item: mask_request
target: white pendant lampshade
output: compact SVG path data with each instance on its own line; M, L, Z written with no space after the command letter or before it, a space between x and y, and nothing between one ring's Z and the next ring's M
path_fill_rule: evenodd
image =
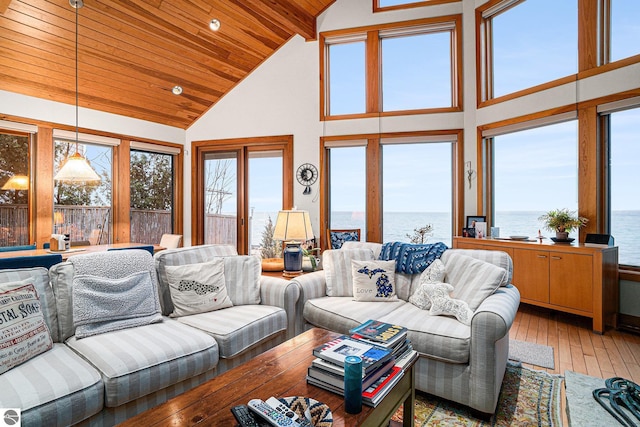
M77 152L67 158L58 172L55 176L53 180L76 183L96 183L100 181L100 177L90 165L87 159L84 158L80 153L76 151Z
M29 180L28 176L24 175L14 175L0 188L3 190L29 190Z

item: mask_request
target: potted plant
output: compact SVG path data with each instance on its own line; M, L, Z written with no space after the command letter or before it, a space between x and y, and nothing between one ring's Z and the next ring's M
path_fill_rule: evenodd
M544 226L547 230L556 232L556 239L561 240L568 240L568 234L575 229L578 229L583 226L588 222L588 219L577 215L576 211L571 211L567 208L560 209L551 210L537 218L544 223Z
M302 251L303 257L302 264L302 268L304 272L314 271L318 268L319 262L319 258L316 254L319 252L319 248L313 248L313 245L309 245L306 247L303 246Z

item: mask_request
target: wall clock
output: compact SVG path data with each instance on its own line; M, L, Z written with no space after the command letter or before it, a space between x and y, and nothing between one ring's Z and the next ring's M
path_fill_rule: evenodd
M307 195L311 193L311 187L316 181L318 177L318 172L317 168L313 165L309 163L306 163L299 166L297 170L296 176L299 183L305 187L303 194Z

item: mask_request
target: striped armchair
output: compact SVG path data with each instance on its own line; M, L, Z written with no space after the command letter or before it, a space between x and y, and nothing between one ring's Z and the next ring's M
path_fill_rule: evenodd
M510 256L503 252L491 251L448 249L441 258L446 266L448 257L455 253L461 254L502 267L507 271L503 285L483 301L474 312L471 324L467 326L449 316L434 316L407 301L419 284L420 274L395 273L397 301L389 302L355 302L353 296L329 296L326 276L330 276L333 293L337 283L346 279L348 262L342 262L344 271L331 273L320 271L297 277L292 281L300 286L296 325L298 333L311 327L319 327L345 334L352 328L369 319L374 319L408 327L408 337L420 355L416 367L416 389L463 404L483 413L494 413L508 360L509 332L519 305L519 292L510 282L513 267ZM368 242L345 242L341 250L350 250L355 260L365 252L376 258L380 254L381 244ZM326 257L322 264L326 267Z

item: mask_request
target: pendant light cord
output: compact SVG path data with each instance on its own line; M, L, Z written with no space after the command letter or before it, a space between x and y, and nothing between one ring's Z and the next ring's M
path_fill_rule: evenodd
M79 118L79 97L78 92L79 88L78 79L78 27L78 10L79 6L76 1L75 10L76 17L75 28L75 105L76 103L75 114L76 136L75 141L76 149L76 153L78 153L79 143L78 144L79 132L78 125L79 121L78 116Z

